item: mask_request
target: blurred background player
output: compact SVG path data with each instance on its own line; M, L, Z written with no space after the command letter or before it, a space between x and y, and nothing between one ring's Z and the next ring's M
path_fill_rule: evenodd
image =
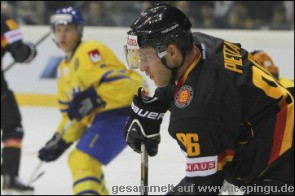
M279 67L275 65L274 61L273 60L265 51L260 50L256 50L250 53L254 56L255 60L274 76L283 86L289 90L294 97L294 81L290 79L282 77L280 77L279 71Z
M36 55L36 47L31 43L25 43L22 39L22 34L16 21L8 16L1 13L1 126L3 147L2 150L2 158L1 173L3 177L3 190L6 191L12 190L21 191L32 191L33 187L28 186L21 182L18 177L21 158L21 145L24 134L24 132L21 121L22 121L18 105L13 92L8 86L4 76L4 72L2 70L2 59L6 52L9 52L15 61L21 63L30 63ZM5 6L1 1L1 10L4 5Z
M144 78L137 73L132 71L126 70L125 65L121 63L114 53L105 45L96 41L82 41L82 37L84 24L84 19L78 9L71 7L65 7L57 10L55 14L51 17L51 25L57 46L65 52L66 56L59 65L58 96L59 107L62 114L62 119L53 137L39 152L39 156L40 160L48 162L56 160L73 142L79 140L77 144L69 156L68 163L72 173L73 181L73 192L78 195L89 194L103 195L108 194L108 190L106 186L102 166L111 162L126 146L126 142L124 139L124 126L129 114L130 106L133 97L139 87L144 85ZM63 129L69 121L73 121L71 125L62 136L61 134ZM57 145L52 145L55 141Z

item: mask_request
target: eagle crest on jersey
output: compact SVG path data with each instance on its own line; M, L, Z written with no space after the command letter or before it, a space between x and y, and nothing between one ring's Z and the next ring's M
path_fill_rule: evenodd
M193 98L193 90L190 86L186 85L185 85L180 88L180 89L177 93L175 97L175 105L180 108L184 108L188 106L191 102Z

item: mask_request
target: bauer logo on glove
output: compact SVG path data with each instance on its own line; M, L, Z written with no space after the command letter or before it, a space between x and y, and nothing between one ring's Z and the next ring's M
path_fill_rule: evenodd
M166 113L160 113L148 111L143 111L143 109L141 109L138 107L132 102L131 107L133 111L137 114L142 117L144 117L155 120L163 120L164 114Z
M162 122L164 115L168 108L163 105L161 100L160 100L156 93L154 97L149 97L144 95L144 91L141 87L138 91L138 95L135 96L131 105L132 110L130 115L125 126L125 137L126 141L131 148L136 152L141 153L141 143L144 142L147 152L149 156L155 156L158 151L158 145L160 142L160 126Z

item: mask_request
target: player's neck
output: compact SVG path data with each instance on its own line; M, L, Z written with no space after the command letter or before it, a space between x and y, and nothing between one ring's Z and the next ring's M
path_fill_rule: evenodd
M180 67L177 73L177 78L180 78L190 65L192 64L199 54L198 54L197 50L193 49L193 50L189 52L186 56L185 61L184 60L183 66Z
M66 59L68 62L71 58L73 54L73 51L68 51L70 52L66 52Z
M70 61L70 60L74 54L76 50L79 46L81 42L81 40L77 41L79 42L76 42L75 46L73 47L74 48L68 51L65 51L66 55L66 60L69 61Z

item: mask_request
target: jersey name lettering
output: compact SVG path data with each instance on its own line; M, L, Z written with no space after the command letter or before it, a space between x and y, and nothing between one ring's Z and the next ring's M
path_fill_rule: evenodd
M225 41L224 44L223 49L224 61L224 65L226 69L239 73L243 73L241 68L242 66L242 58L241 54L240 49L239 47L231 43Z

